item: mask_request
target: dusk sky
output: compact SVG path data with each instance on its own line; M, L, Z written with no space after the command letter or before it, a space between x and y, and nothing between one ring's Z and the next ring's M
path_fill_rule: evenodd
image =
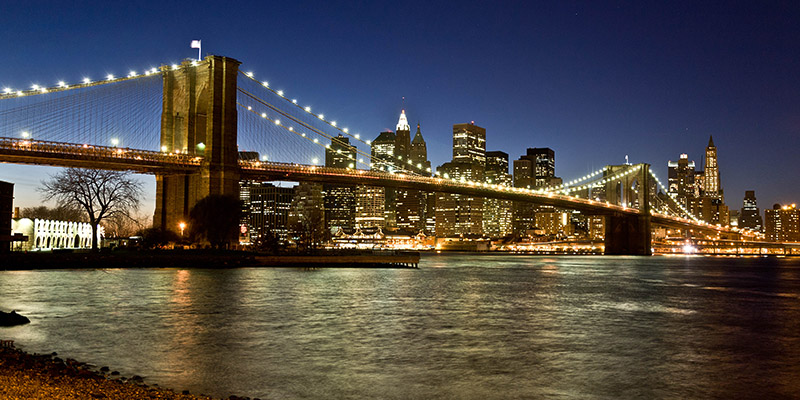
M733 210L741 208L744 190L755 190L761 210L775 203L800 203L798 136L800 129L800 2L673 2L530 1L470 2L224 2L54 2L28 1L1 4L0 87L28 88L32 84L52 85L59 80L76 83L83 77L125 73L198 56L189 41L202 39L203 53L227 56L242 60L242 67L280 89L372 138L385 129L394 129L405 96L405 108L412 127L419 121L434 167L451 159L452 124L472 121L487 129L487 150L502 150L515 160L529 147L550 147L556 151L556 174L568 181L608 164L647 162L665 183L668 162L685 152L702 170L704 149L711 134L718 148L720 171L726 202ZM32 206L40 199L34 188L57 169L4 165L0 166L0 179L16 183L16 206ZM144 212L153 213L155 180L149 175Z

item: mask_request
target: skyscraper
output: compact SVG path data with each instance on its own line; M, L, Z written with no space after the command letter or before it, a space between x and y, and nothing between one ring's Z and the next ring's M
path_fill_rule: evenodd
M405 110L402 110L396 126L394 154L396 160L395 165L403 169L406 169L410 159L411 147L410 127L408 124L407 118L405 114Z
M241 183L241 187L247 185L247 198L245 216L247 223L250 242L257 243L258 239L267 237L271 235L276 237L280 241L285 243L288 238L288 218L291 204L294 197L294 188L278 187L270 183L246 181Z
M724 201L723 190L721 186L717 155L717 149L713 141L713 137L710 136L708 145L705 152L704 179L704 195L706 196Z
M481 235L483 231L482 220L483 216L484 198L470 195L454 194L436 192L435 231L437 237L449 237L463 235ZM458 162L452 161L443 164L437 168L437 173L444 178L460 181L482 181L484 172L483 166L467 162Z
M779 204L775 204L772 209L765 210L765 217L764 221L766 238L768 241L787 242L796 242L800 241L800 210L797 209L795 204L788 206L782 206Z
M431 232L428 223L428 212L433 212L433 208L428 209L428 194L419 190L397 189L396 202L395 201L397 227L413 232L426 231ZM431 165L427 158L427 147L418 123L415 136L408 146L408 155L403 155L403 159L398 161L414 174L430 176ZM406 129L407 125L404 112L402 112L398 126ZM405 136L405 131L398 130L397 137ZM397 140L396 149L406 145Z
M513 187L528 188L540 188L557 185L561 183L559 178L555 177L555 155L553 150L549 148L528 148L525 154L513 162ZM552 213L552 207L538 207L529 203L515 202L513 206L513 231L519 235L524 235L528 231L536 227L536 220L535 215L537 210L544 209Z
M341 228L350 230L355 227L355 185L339 185L323 184L324 198L324 206L326 226L329 229ZM357 157L356 148L349 143L349 138L339 134L337 137L332 138L330 146L326 150L326 157L325 166L335 168L355 168L355 165Z
M427 145L421 133L420 124L418 123L416 133L411 143L411 160L422 174L428 176L432 175L432 166L427 156ZM427 234L435 234L435 211L436 197L435 193L421 192L421 200L423 205L422 212L423 228Z
M418 126L414 140L417 141L416 147L410 140L410 130L404 110L402 110L398 121L394 150L395 158L395 164L401 169L407 170L415 174L424 174L423 163L427 163L427 152L425 143ZM425 229L425 221L424 214L426 203L422 192L418 190L402 189L396 189L396 196L394 204L396 217L396 224L397 228L413 232L418 232Z
M756 197L753 190L747 190L743 200L743 206L741 210L738 224L739 228L744 228L757 231L761 231L763 227L763 223L757 203Z
M492 199L487 198L484 202L483 223L483 230L486 235L493 238L497 238L509 235L512 231L512 202L508 200ZM511 176L508 172L509 167L508 154L501 151L487 151L486 156L485 180L488 184L507 186L511 186L512 181Z
M360 185L355 188L356 203L355 212L355 222L357 227L365 228L368 227L379 227L383 228L386 226L385 217L385 208L384 187Z
M416 168L416 172L429 176L431 173L431 164L427 157L427 148L426 143L421 133L420 124L417 125L416 133L411 143L410 159Z
M437 168L437 174L443 177L457 180L483 182L485 175L486 154L485 149L486 130L471 123L453 125L453 160ZM468 234L481 235L483 228L482 224L484 199L480 197L465 195L441 193L436 193L436 216L435 227L436 235L442 237Z
M696 172L695 181L696 185L701 185L700 196L693 201L690 210L692 213L707 222L724 226L729 225L729 215L728 208L724 202L723 190L721 186L719 169L717 155L717 149L713 141L713 137L710 137L708 145L705 152L705 168L702 174Z
M372 156L371 168L375 170L386 171L394 170L394 156L395 152L396 136L394 132L388 130L380 133L376 139L372 141L371 148L371 158ZM383 211L383 227L392 228L396 228L396 191L393 187L379 188L384 202ZM372 199L362 199L364 207L368 207L366 203L371 203Z
M473 124L474 122L459 124L453 124L453 162L467 162L481 166L485 165L485 156L486 129Z
M680 157L678 161L668 161L668 173L669 195L673 196L677 202L687 209L691 209L692 200L697 197L695 182L695 162L688 160L688 155L684 153Z

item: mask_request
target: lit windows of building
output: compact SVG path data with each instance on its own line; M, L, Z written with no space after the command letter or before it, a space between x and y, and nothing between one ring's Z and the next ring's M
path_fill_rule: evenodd
M437 193L435 229L437 237L442 237L475 234L480 235L484 232L482 222L483 216L484 198L480 197L460 194ZM482 181L484 172L483 167L472 163L462 162L448 162L437 168L438 175L459 181Z
M245 212L243 216L245 220L245 229L240 230L241 235L240 241L247 243L257 243L259 239L264 239L271 236L275 237L281 242L286 243L289 235L288 226L288 220L290 208L294 195L294 188L281 187L265 182L255 182L247 181L240 184L240 198L244 200L243 195L247 195Z
M743 200L743 206L740 213L739 222L738 226L741 228L749 229L757 231L761 231L763 227L763 221L757 203L756 197L753 190L747 190Z
M678 161L668 161L668 186L669 195L673 197L676 201L684 207L689 209L691 200L696 197L695 176L695 162L688 160L688 155L684 153L680 157Z
M713 137L710 136L708 145L705 152L704 187L703 195L717 199L724 200L723 191L721 185L717 154L717 149L713 141Z
M485 234L492 238L498 238L506 236L512 233L512 202L508 200L486 198L484 202L483 223L483 229ZM485 182L494 185L511 186L511 176L508 172L508 154L501 151L488 151L486 157Z
M376 227L385 228L385 209L384 188L380 187L360 185L356 187L355 192L356 199L355 220L356 226L361 228Z
M555 155L554 150L547 148L528 148L525 154L513 162L513 186L530 189L554 186L561 184L560 178L555 177ZM540 206L522 202L513 202L513 233L524 236L536 227L535 215L537 211L552 212L552 207Z
M486 143L486 129L475 125L473 121L469 123L459 124L453 124L453 162L462 162L473 163L481 166L485 166L486 153L485 155Z
M779 204L775 204L772 209L765 210L765 216L764 221L766 238L768 241L783 242L800 242L800 210L797 209L795 204L783 206Z
M350 230L354 228L355 224L355 185L339 185L323 184L324 200L324 207L326 226L330 231L339 227ZM340 134L336 137L332 138L330 147L326 149L326 157L325 166L333 168L352 168L357 157L356 146L350 145L348 138Z

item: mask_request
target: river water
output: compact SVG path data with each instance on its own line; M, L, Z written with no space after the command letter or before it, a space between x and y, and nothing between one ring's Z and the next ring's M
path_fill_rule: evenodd
M148 383L217 396L236 395L274 399L378 399L655 398L787 398L800 395L800 259L776 258L641 257L565 257L449 254L423 256L420 269L135 269L0 271L0 311L14 309L33 320L30 325L0 329L0 337L14 339L24 350L68 357L121 371L124 376L142 375Z

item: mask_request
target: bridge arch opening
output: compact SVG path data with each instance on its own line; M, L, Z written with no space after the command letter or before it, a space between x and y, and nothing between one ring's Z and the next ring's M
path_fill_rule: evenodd
M208 144L206 134L207 130L209 107L209 98L207 85L203 85L199 92L196 102L196 107L194 125L193 129L194 133L194 137L190 144L193 148L189 151L199 155L205 155L205 149Z

